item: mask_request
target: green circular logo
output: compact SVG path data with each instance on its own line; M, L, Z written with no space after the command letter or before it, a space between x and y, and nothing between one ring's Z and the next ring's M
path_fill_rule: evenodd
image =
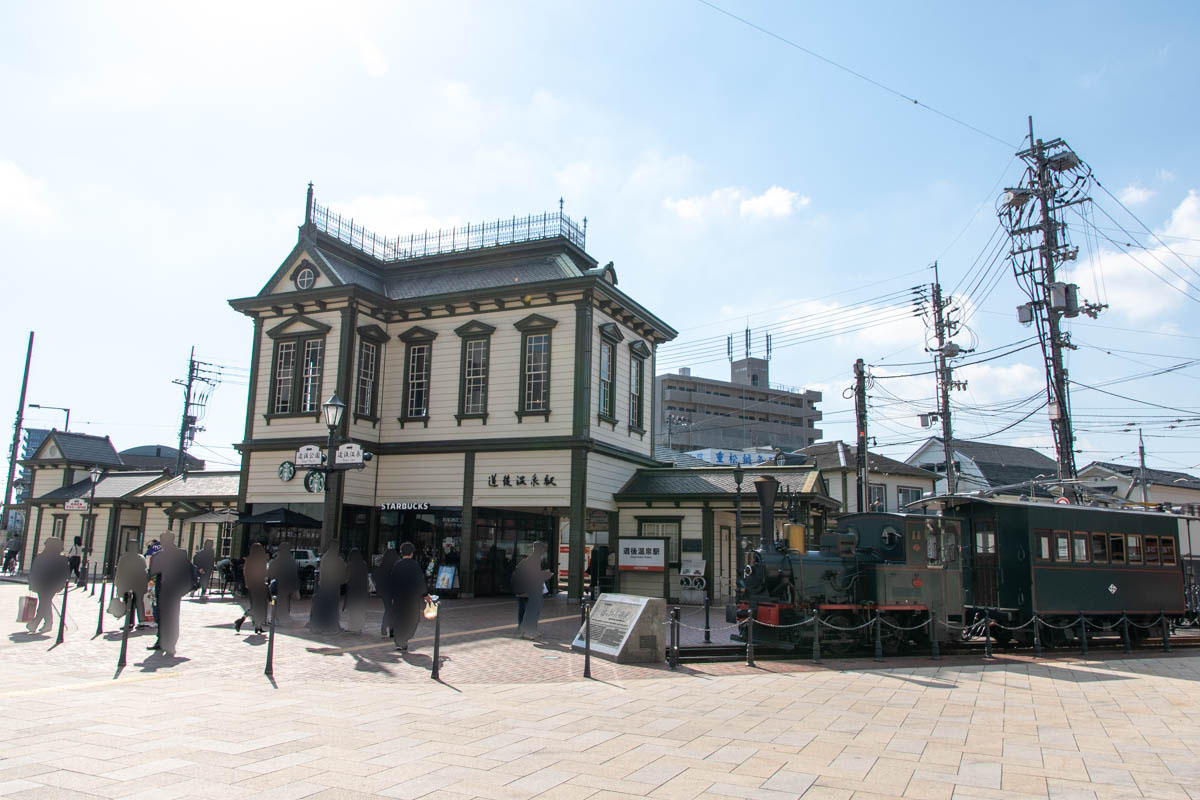
M293 461L284 461L279 465L277 473L280 480L284 482L291 481L295 475L296 470Z

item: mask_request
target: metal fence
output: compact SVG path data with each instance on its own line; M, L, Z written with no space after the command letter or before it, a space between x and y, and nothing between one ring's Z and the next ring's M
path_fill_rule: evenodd
M353 220L314 202L310 219L316 229L369 255L384 262L396 262L436 255L460 252L517 243L562 237L581 248L585 248L587 219L580 225L560 210L457 227L388 238L378 236Z

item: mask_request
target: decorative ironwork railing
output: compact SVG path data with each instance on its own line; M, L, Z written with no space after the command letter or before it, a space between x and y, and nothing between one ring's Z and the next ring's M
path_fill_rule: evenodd
M560 210L445 229L392 237L380 237L348 218L314 202L311 206L310 220L317 230L384 262L395 262L424 257L559 237L563 237L582 249L586 242L587 219L580 225Z

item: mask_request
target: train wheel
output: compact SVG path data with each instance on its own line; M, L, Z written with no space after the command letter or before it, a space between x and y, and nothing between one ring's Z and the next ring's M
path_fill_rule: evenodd
M907 651L909 643L909 632L891 626L902 626L903 621L891 615L881 615L880 635L882 647L885 654L890 655L898 655Z
M847 628L851 628L858 624L854 618L846 614L836 613L822 618L821 644L823 651L833 657L844 657L854 652L858 645L857 631L840 630Z

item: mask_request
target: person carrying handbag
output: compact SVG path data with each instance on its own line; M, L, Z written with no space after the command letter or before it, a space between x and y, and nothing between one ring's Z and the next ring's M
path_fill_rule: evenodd
M552 575L551 571L542 568L543 558L546 552L546 543L539 541L533 544L532 551L515 567L512 583L518 599L518 629L521 638L537 639L538 635L537 627L543 605L544 595L546 590L545 583Z

